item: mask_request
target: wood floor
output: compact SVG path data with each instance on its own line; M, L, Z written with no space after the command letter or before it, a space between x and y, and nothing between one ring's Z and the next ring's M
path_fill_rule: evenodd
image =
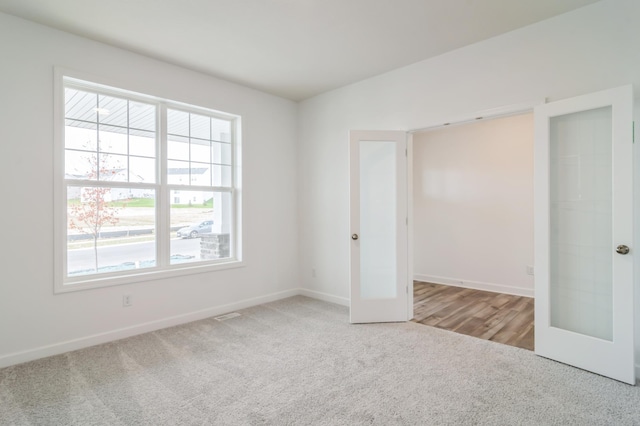
M415 281L414 286L414 322L436 327L480 338L530 350L534 350L534 298L524 297Z

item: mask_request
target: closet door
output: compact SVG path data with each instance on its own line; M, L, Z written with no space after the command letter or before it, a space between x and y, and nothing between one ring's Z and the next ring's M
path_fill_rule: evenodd
M542 105L535 109L535 320L535 348L536 354L635 385L633 326L633 260L634 248L632 239L633 167L632 161L633 125L632 120L633 90L628 86Z

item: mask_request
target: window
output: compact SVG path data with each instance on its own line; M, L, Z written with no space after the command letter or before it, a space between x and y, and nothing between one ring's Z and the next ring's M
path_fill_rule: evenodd
M62 76L59 112L61 130L58 145L59 157L64 164L56 178L57 188L56 201L60 231L56 239L62 255L57 258L56 291L62 291L131 282L165 275L204 271L237 264L240 259L238 239L238 142L239 117Z

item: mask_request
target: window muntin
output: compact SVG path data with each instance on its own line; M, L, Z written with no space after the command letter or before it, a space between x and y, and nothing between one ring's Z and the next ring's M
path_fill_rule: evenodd
M231 122L209 116L172 109L167 109L167 123L168 145L167 153L169 174L168 178L170 184L220 187L231 188L233 184L232 177L232 163Z
M156 169L156 159L155 150L157 130L156 115L156 106L86 91L65 86L65 130L64 134L65 158L65 179L155 183Z
M236 130L239 123L238 117L79 81L64 77L64 134L62 140L64 168L63 186L66 194L66 227L62 287L87 287L108 285L111 277L114 284L135 281L139 274L185 271L240 261L235 240L237 232L236 212L238 200L234 185ZM181 228L203 224L196 234L183 238L176 235ZM160 117L166 118L165 125Z

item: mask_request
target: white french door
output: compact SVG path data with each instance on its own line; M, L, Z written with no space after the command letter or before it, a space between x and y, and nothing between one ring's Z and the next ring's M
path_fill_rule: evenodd
M632 124L633 90L627 86L546 104L535 108L535 352L539 355L635 385L634 357L632 207L633 201Z
M409 285L408 208L407 145L407 133L400 131L351 131L350 136L350 235L350 259L351 272L350 321L354 323L407 321L414 313L409 308Z

